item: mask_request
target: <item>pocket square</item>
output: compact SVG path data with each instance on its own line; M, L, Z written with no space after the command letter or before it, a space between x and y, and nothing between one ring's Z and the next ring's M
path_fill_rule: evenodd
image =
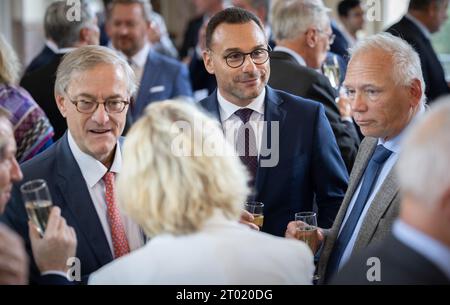
M165 86L156 86L151 88L150 89L150 93L156 93L161 92L165 90Z

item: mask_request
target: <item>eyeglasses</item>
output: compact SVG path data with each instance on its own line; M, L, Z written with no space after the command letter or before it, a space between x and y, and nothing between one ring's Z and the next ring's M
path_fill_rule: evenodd
M257 65L261 65L265 63L266 63L269 58L269 54L272 50L270 46L268 46L268 49L260 48L258 48L252 51L247 53L239 52L233 52L223 57L225 60L228 66L232 68L238 68L244 64L247 55L250 55L250 59L251 58L253 63Z
M331 45L334 43L336 36L336 35L332 33L330 34L327 33L323 30L316 28L316 29L319 33L323 33L328 36L328 40L330 46Z
M107 113L121 113L126 107L131 102L119 100L108 100L103 103L99 103L95 101L91 101L83 99L77 100L71 100L69 97L69 101L76 106L77 111L84 114L91 114L95 112L98 108L100 104L103 104Z

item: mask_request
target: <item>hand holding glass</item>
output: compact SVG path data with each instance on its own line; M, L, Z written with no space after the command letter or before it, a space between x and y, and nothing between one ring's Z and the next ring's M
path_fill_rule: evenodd
M296 238L306 243L314 253L317 249L318 245L318 233L316 213L312 212L301 212L295 214L295 220L297 225Z
M264 204L261 202L246 202L244 205L245 210L252 214L254 218L253 223L259 227L261 229L263 225L264 217L263 212Z
M52 206L52 202L49 190L45 181L41 179L36 180L32 180L22 185L20 188L22 195L23 200L25 203L26 210L29 218L34 224L38 230L41 236L43 236L45 231Z

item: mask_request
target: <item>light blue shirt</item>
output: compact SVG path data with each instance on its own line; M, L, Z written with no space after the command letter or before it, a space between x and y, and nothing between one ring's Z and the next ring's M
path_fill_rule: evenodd
M450 281L450 248L420 231L412 227L400 220L399 220L394 223L393 232L394 236L403 243L411 248L415 251L423 256L435 265L446 275Z
M373 200L377 194L387 176L389 175L397 160L400 152L402 140L408 129L414 122L416 118L422 115L425 111L425 107L421 106L418 112L408 125L403 129L399 135L387 141L378 138L378 145L382 144L384 147L392 152L391 156L386 160L376 181L375 185L361 214L354 231L345 249L339 265L339 269L347 262L351 255L358 235L366 215L371 205ZM354 206L362 185L363 180L362 178L352 198L348 208L343 222L340 229L339 234L340 234Z

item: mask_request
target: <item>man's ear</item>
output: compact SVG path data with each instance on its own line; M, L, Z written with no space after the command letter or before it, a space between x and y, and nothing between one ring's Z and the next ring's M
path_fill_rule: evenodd
M207 71L211 74L215 74L214 66L213 61L211 54L211 52L207 50L204 50L202 54L204 64Z
M422 90L421 81L418 79L414 79L411 84L409 90L410 95L411 97L410 99L411 107L415 107L418 105L421 100L422 94Z
M317 44L317 36L318 38L317 32L318 31L313 28L310 28L306 31L305 36L306 41L307 45L311 48L314 48Z
M67 110L66 105L66 101L64 97L60 95L56 94L55 95L55 100L57 104L57 106L61 114L65 119L66 117Z

